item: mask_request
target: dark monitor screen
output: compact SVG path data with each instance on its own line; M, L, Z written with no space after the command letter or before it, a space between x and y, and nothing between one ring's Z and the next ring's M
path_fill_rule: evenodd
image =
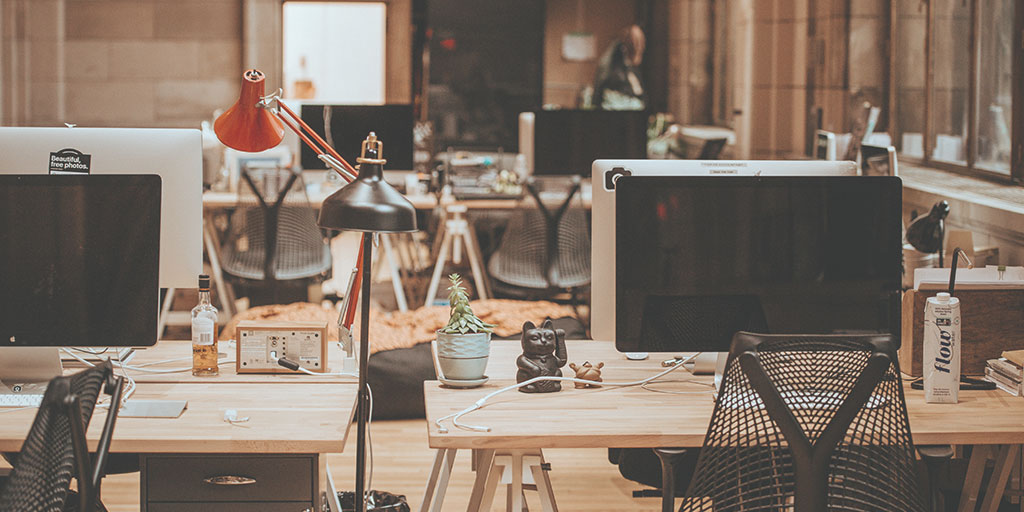
M543 110L535 113L534 140L534 175L589 175L594 161L600 159L644 159L647 155L647 113L640 111L559 110Z
M86 176L0 175L0 338L7 346L152 346L157 340L161 178L157 175L98 175Z
M733 334L740 330L779 334L888 333L899 342L901 273L901 181L894 177L621 177L616 186L616 345L623 352L701 351L728 352Z
M333 145L333 146L349 164L356 165L356 159L360 156L362 143L370 132L374 132L383 144L383 156L387 161L386 169L399 170L413 170L413 139L414 118L412 105L341 105L303 104L301 108L301 118L320 136ZM302 144L301 153L301 167L306 170L327 169L327 167L307 145ZM325 109L329 110L330 138L325 127Z

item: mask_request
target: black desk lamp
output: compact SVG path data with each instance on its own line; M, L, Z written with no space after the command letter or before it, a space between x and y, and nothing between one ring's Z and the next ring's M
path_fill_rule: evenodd
M357 179L326 198L321 206L317 225L324 228L375 233L413 232L417 230L415 207L383 179L383 165L387 162L382 157L382 144L372 131L363 143L361 156L357 160L359 171ZM369 327L372 236L362 236L362 269L361 307L357 417L355 508L356 512L366 512L365 472L366 468L366 430L369 413L369 393L366 380L368 369L369 343Z
M944 267L943 254L944 228L944 220L949 215L950 209L949 205L945 200L934 204L928 214L914 219L907 228L906 235L907 241L918 251L929 254L938 252L939 256L939 267Z

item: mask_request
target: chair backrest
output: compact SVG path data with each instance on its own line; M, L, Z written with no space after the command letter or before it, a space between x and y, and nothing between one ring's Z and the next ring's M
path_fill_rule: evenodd
M536 207L522 207L511 218L498 248L489 265L492 276L500 281L517 286L539 289L562 288L574 288L588 284L590 280L590 238L585 209L573 206L574 199L580 191L581 185L578 177L572 181L566 196L556 208L551 208L543 199L535 180L527 180L526 187Z
M915 480L913 447L894 343L889 336L803 335L758 335L742 332L736 334L701 455L682 511L766 511L881 510L924 511Z
M115 400L120 401L120 379L113 379L113 369L109 362L66 377L55 377L48 385L32 426L15 461L13 470L0 498L0 511L58 512L62 510L69 492L69 486L73 476L79 480L79 510L92 510L91 506L98 497L98 488L116 415L116 406L108 416L107 424L100 441L95 464L91 462L86 445L85 435L100 393L104 388L113 395Z
M703 145L699 156L698 157L699 160L717 160L720 154L724 148L728 140L725 138L717 138L715 139L707 139Z
M224 244L223 258L225 270L240 277L269 280L295 278L291 274L307 277L322 272L326 242L316 223L315 212L309 202L304 183L300 175L290 169L273 167L269 168L243 168L237 208L233 215ZM310 269L314 269L306 273L298 269Z

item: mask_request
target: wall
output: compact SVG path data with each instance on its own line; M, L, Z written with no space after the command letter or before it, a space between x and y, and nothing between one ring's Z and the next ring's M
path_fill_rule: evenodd
M636 17L635 0L547 0L546 5L544 52L544 103L570 108L576 107L579 93L583 87L593 85L597 63L603 53L620 35L625 27L637 22ZM596 42L596 57L592 60L584 62L565 61L562 56L562 36L569 33L586 31L594 34Z
M168 127L198 127L200 120L210 119L215 109L229 107L237 98L241 72L252 67L266 72L268 92L280 87L281 0L0 0L0 125L53 126L66 122L86 126ZM411 0L388 0L387 102L411 103Z
M85 126L196 127L201 119L211 118L214 109L229 106L236 97L241 70L241 0L7 0L3 3L5 44L2 56L5 61L3 124L51 126L67 122Z
M670 0L668 9L669 25L669 82L668 99L669 110L682 124L710 124L712 115L712 48L711 33L712 19L711 0Z
M808 141L819 124L823 129L839 133L849 132L853 128L855 107L866 101L887 111L889 64L888 45L889 33L888 16L889 2L884 0L758 0L754 4L753 86L751 116L751 158L795 158L806 154ZM884 113L878 127L887 126Z

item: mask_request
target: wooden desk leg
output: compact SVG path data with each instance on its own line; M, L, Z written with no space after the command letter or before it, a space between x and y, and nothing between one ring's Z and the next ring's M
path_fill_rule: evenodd
M539 451L537 456L531 456L528 463L533 475L535 484L536 484L542 507L542 512L558 512L553 490L549 476L549 472L544 467L545 462L542 455Z
M474 459L476 466L476 476L473 488L467 509L468 512L476 512L481 509L481 505L485 492L488 479L495 455L494 450L474 450Z
M975 445L972 450L959 504L957 510L960 512L973 512L976 510L978 494L983 476L987 459L990 449L988 445Z
M436 297L437 291L440 283L440 279L447 261L447 256L449 248L452 241L452 234L450 230L445 230L444 237L439 250L425 300L424 305L429 306L433 305L433 302Z
M221 301L223 311L227 314L228 318L233 318L236 313L234 292L225 282L221 265L219 259L219 241L217 236L216 229L211 216L204 221L203 228L203 236L207 254L210 261L214 282L217 288Z
M452 470L454 461L457 451L456 449L438 449L428 481L423 500L421 505L420 512L440 512L442 506ZM433 496L436 490L436 497Z
M495 455L490 466L490 470L486 470L487 476L480 505L474 512L490 512L493 507L493 502L497 489L500 484L504 470L511 466L511 457L508 455Z
M981 512L996 512L1001 502L1007 482L1019 449L1018 445L999 445L995 451L995 464L984 499L982 503Z
M163 337L169 315L173 304L173 300L176 290L175 288L167 288L160 314L158 322L158 340L162 339Z
M523 454L521 451L513 451L511 455L511 482L507 489L507 504L506 506L507 512L521 512L523 508Z
M400 312L407 312L408 308L406 298L403 287L401 274L393 245L389 234L384 233L380 235L383 248L382 254L388 264L397 305Z

